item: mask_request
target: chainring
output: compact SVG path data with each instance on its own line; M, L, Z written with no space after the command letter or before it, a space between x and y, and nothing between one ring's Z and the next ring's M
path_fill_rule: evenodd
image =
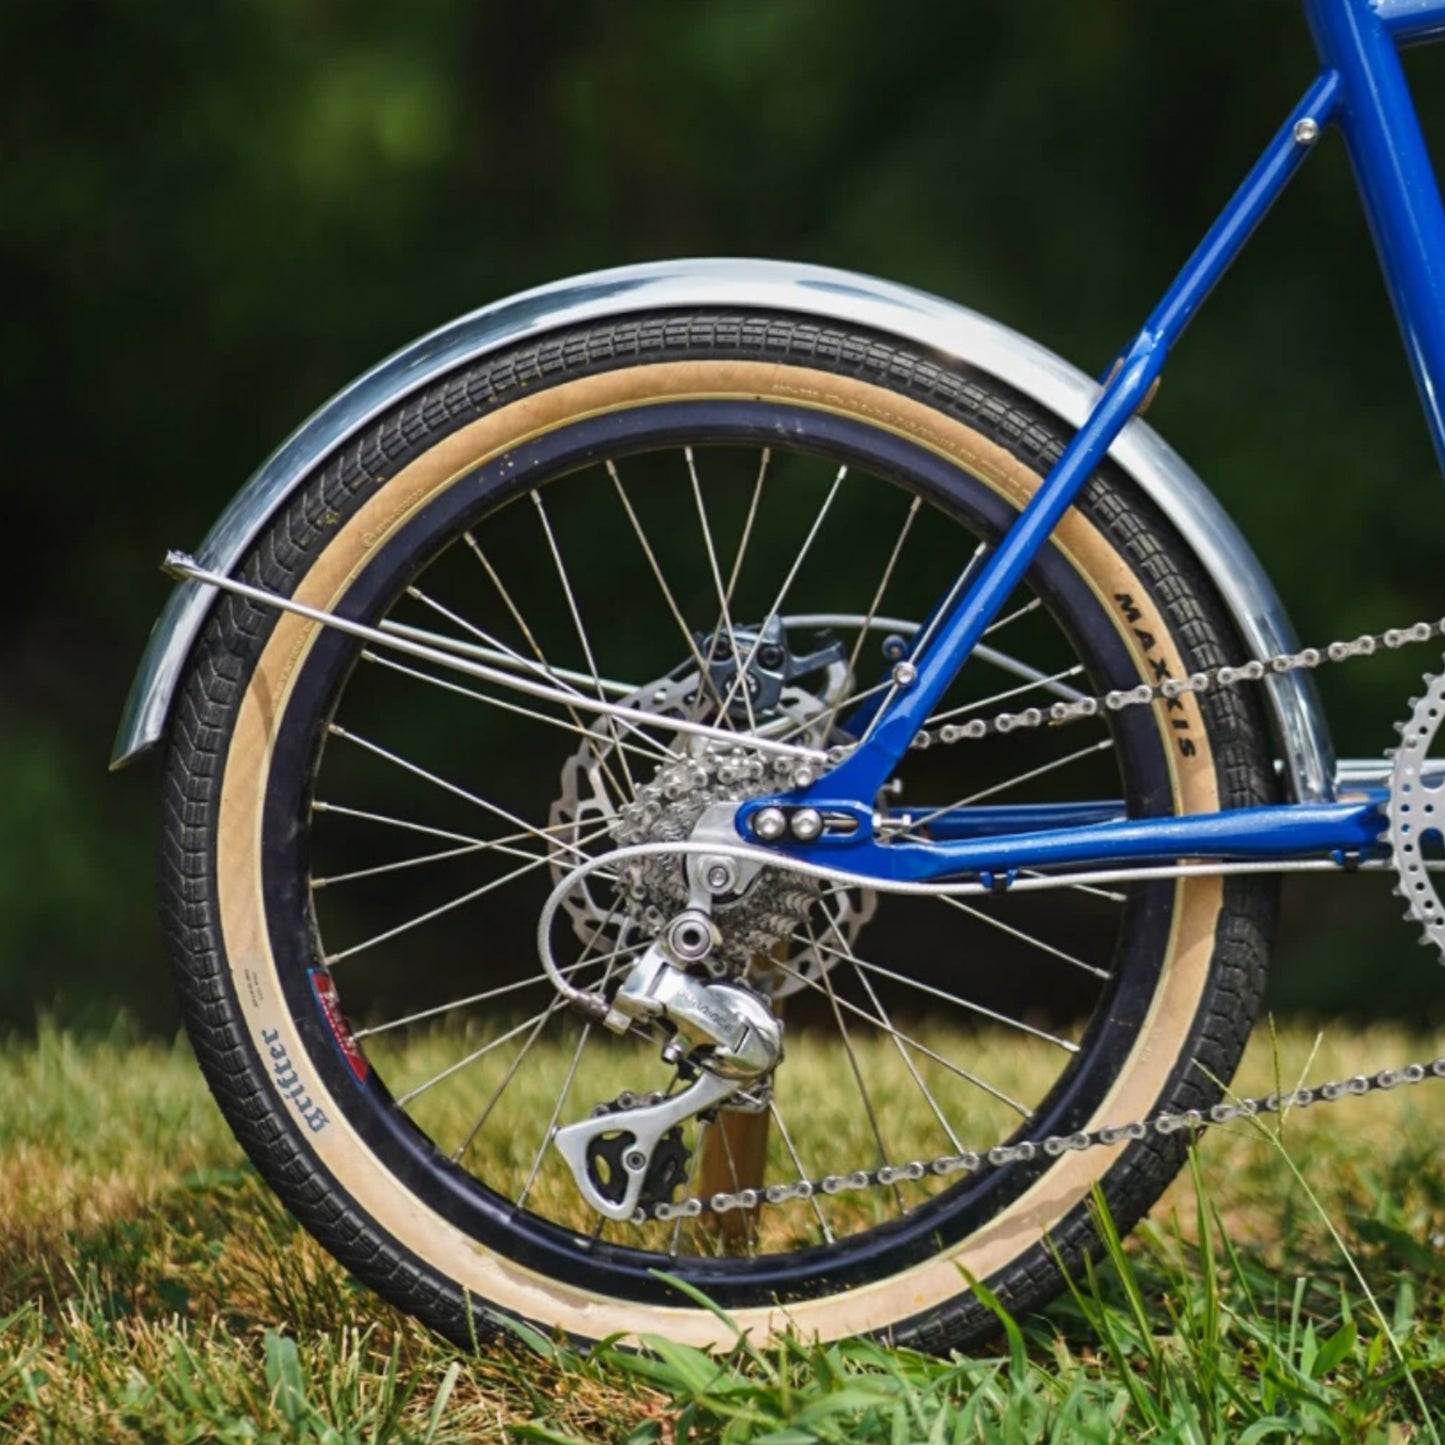
M1422 924L1422 943L1433 945L1445 959L1445 908L1432 877L1427 850L1445 841L1445 768L1430 765L1429 756L1445 713L1445 676L1425 675L1425 694L1411 701L1411 718L1397 726L1402 734L1392 762L1387 810L1387 835L1399 881L1398 891L1407 904L1406 918Z

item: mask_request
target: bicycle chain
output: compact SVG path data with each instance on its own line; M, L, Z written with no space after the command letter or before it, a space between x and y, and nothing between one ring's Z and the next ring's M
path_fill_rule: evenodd
M987 1164L998 1167L1106 1147L1189 1130L1195 1137L1207 1127L1345 1099L1445 1078L1444 1055L1425 1064L1417 1062L1278 1094L1218 1103L1208 1109L1165 1112L1125 1124L996 1147L981 1153L970 1151L848 1173L686 1199L676 1204L661 1202L640 1210L634 1222L669 1221L864 1190L976 1172ZM1198 671L1187 676L1050 705L920 731L910 746L919 749L1044 725L1061 725L1134 706L1232 687L1299 670L1306 670L1445 637L1444 618L1289 653Z
M1171 701L1189 693L1205 693L1292 672L1371 655L1382 648L1392 650L1445 636L1445 618L1432 622L1422 621L1406 628L1391 628L1380 634L1365 634L1353 640L1332 642L1323 648L1310 647L1294 653L1284 653L1234 666L1224 665L1156 683L1142 683L1133 688L1113 690L1100 696L1057 702L1046 708L1032 707L1016 713L1002 712L988 719L976 718L961 724L945 723L932 730L922 729L910 744L913 749L924 749L936 743L948 744L1021 729L1068 723L1160 700Z
M638 1224L651 1219L666 1221L730 1211L892 1185L902 1182L976 1172L986 1164L997 1166L1020 1163L1144 1139L1151 1134L1167 1136L1187 1129L1196 1135L1209 1126L1286 1111L1445 1078L1445 1057L1438 1057L1427 1064L1411 1063L1399 1068L1301 1088L1282 1095L1273 1093L1261 1098L1246 1097L1235 1103L1219 1103L1206 1110L1164 1112L1132 1123L1000 1146L981 1153L968 1151L850 1173L713 1195L704 1200L695 1196L674 1205L660 1204L639 1213Z

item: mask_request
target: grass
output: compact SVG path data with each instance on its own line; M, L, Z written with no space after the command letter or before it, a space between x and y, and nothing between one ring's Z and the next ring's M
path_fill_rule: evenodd
M0 1441L612 1441L664 1445L685 1440L791 1445L808 1442L1103 1441L1437 1441L1445 1398L1445 1083L1290 1115L1281 1135L1249 1123L1213 1131L1148 1224L1107 1256L1042 1317L1016 1323L1001 1315L998 1344L977 1357L936 1360L861 1342L823 1348L798 1339L713 1359L658 1340L650 1356L604 1347L586 1359L540 1338L462 1355L388 1309L346 1275L292 1223L240 1156L184 1048L117 1039L82 1041L51 1030L0 1051ZM1336 1077L1434 1053L1429 1044L1396 1031L1328 1029L1310 1076ZM1279 1076L1292 1084L1316 1044L1312 1030L1292 1027L1277 1042ZM1250 1092L1274 1087L1275 1045L1261 1035L1236 1082Z

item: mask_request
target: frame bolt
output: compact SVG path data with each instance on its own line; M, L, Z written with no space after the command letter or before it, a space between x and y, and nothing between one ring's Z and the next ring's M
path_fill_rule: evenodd
M735 887L737 879L737 871L733 860L723 857L712 857L704 860L703 873L708 891L716 895L726 893Z
M1312 144L1317 138L1319 134L1319 126L1317 121L1310 117L1304 117L1297 121L1293 129L1293 138L1297 144L1304 145Z
M912 663L907 661L900 661L892 670L892 681L900 688L907 688L915 682L918 674L916 666Z
M760 809L753 819L752 830L757 837L766 842L777 841L786 830L787 820L781 809L774 807Z
M817 838L823 830L823 819L820 812L813 808L801 808L793 816L791 822L791 831L798 840L807 842Z

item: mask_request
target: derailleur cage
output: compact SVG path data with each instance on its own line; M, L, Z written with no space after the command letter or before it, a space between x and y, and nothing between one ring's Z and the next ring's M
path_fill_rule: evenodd
M677 1095L650 1098L627 1107L604 1105L593 1116L558 1130L553 1138L587 1203L606 1218L622 1222L633 1218L646 1202L670 1202L672 1190L685 1180L687 1155L681 1140L681 1124L688 1119L718 1109L736 1097L743 1110L766 1108L767 1081L782 1057L782 1024L762 997L740 981L709 982L688 973L671 960L661 945L653 944L634 965L600 1018L613 1031L626 1032L636 1023L655 1021L674 1031L662 1050L664 1059L677 1065L681 1074L694 1073L692 1084Z
M664 1101L664 1094L655 1094L639 1098L627 1090L613 1101L597 1105L592 1112L594 1120L611 1121L616 1127L610 1132L595 1132L585 1143L585 1158L588 1177L598 1194L620 1206L627 1195L630 1176L643 1161L635 1136L622 1116L639 1108L652 1107ZM661 1133L647 1160L636 1207L647 1210L660 1203L671 1203L687 1179L690 1152L684 1144L680 1123Z

